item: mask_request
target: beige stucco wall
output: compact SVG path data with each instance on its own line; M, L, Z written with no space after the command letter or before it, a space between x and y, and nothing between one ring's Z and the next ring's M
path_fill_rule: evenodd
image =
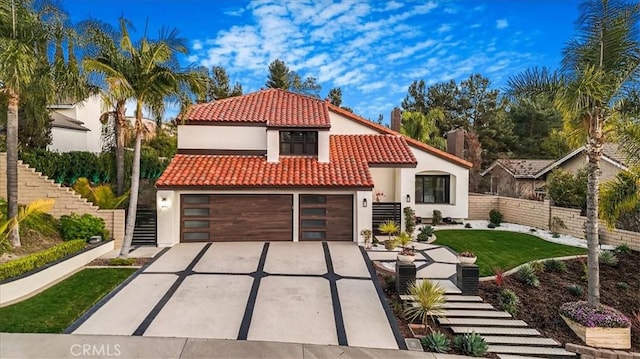
M504 221L548 230L550 221L555 216L562 220L567 228L558 228L559 233L573 236L579 238L584 238L584 224L587 218L580 215L580 210L550 206L549 201L535 201L506 197L487 195L474 195L469 195L469 219L488 219L488 214L491 209L497 209L504 215ZM640 250L640 233L616 229L608 229L604 222L600 221L599 226L600 243L613 245L626 244L636 250Z
M39 199L54 199L55 201L53 208L49 213L56 218L73 213L82 214L88 213L101 218L105 221L105 225L110 234L115 240L115 247L120 249L124 237L125 217L124 210L101 210L94 206L71 189L60 185L37 172L33 169L24 164L19 164L18 169L18 199L20 204L26 204ZM6 153L0 153L0 193L0 197L6 198Z
M374 167L369 169L370 170L375 186L373 190L373 197L375 202L375 192L380 191L385 195L380 198L380 202L396 202L396 194L395 190L396 186L396 168L380 167Z
M65 152L76 151L85 151L87 146L87 137L88 131L83 131L56 127L51 128L51 135L52 141L48 148L49 151Z
M267 150L267 143L266 128L262 126L218 126L196 125L178 125L178 149L208 149L231 150Z
M562 168L561 169L575 173L580 169L587 167L587 158L584 152L578 154L572 158L566 161L558 167ZM600 178L601 182L604 182L613 179L622 169L603 158L600 161L601 176Z
M331 123L331 128L330 130L331 134L352 134L356 135L363 134L378 134L379 132L371 128L359 123L349 119L339 114L329 111L329 115Z
M372 200L371 191L364 190L360 191L351 190L341 191L321 189L295 190L281 189L283 190L264 190L260 191L250 190L224 191L181 191L161 190L157 191L157 242L159 247L170 247L180 242L180 202L182 194L253 194L257 195L270 194L293 194L293 232L291 240L297 243L299 236L299 196L302 194L353 194L353 241L363 245L363 239L359 234L362 229L371 229L372 217ZM168 209L162 209L161 201L166 198ZM367 207L363 207L363 200L367 199Z
M102 125L100 121L100 116L103 112L102 101L99 95L94 95L75 105L68 108L63 108L53 109L53 111L58 112L66 116L84 122L83 126L89 129L89 131L83 131L60 128L52 128L52 143L47 147L51 151L67 152L72 151L87 151L97 153L102 152Z

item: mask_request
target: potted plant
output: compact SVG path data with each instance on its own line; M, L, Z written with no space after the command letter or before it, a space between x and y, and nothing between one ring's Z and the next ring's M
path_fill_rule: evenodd
M464 251L458 254L458 258L461 264L473 264L475 263L477 259L476 255L472 252L468 251Z
M630 349L631 345L631 322L626 316L613 308L604 305L594 306L585 301L564 303L559 310L561 317L565 322L587 345L600 348L619 349Z
M410 322L409 327L414 337L419 338L426 336L431 328L428 324L428 319L443 313L443 306L445 303L445 289L436 283L426 279L419 283L413 283L409 289L409 293L415 302L411 303L404 311L407 318ZM416 320L420 320L420 324L410 323Z
M414 248L408 248L407 245L411 243L412 239L410 235L406 232L401 232L394 240L397 247L399 245L402 249L400 253L396 256L398 261L406 263L410 263L414 262L415 258L415 252Z
M388 235L388 239L384 242L386 250L391 250L398 246L394 242L391 237L399 232L399 227L395 222L391 220L387 220L382 223L378 226L378 230L383 233Z
M371 248L371 244L372 232L370 229L363 229L360 233L360 235L362 235L364 239L365 247L366 249L370 249Z

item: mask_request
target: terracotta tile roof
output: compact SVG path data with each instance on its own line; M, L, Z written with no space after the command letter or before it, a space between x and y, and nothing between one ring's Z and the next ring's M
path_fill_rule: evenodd
M456 156L416 140L401 134L386 127L365 119L350 112L342 109L329 103L326 103L330 111L334 112L353 120L382 133L403 137L409 145L427 152L453 163L468 168L473 167L472 163Z
M330 151L331 161L349 158L360 160L370 164L407 164L416 165L417 161L403 137L391 135L330 135Z
M245 95L192 106L185 116L186 121L197 122L229 122L264 123L270 127L322 128L330 128L330 123L328 110L326 104L323 100L278 89L268 89Z
M262 156L197 155L187 155L177 154L155 184L159 187L259 187L263 186L290 187L373 187L373 180L365 162L353 159L347 159L325 163L319 163L316 158L299 156L281 156L279 163L267 163L266 158Z

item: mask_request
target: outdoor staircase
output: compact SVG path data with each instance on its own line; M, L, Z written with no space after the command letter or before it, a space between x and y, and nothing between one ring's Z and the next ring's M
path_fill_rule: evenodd
M552 339L543 337L537 330L529 328L526 322L513 319L509 313L502 311L498 311L488 303L484 303L480 296L465 296L449 291L445 296L446 302L444 306L444 316L437 318L440 325L450 329L455 334L462 334L474 332L481 334L488 344L488 351L496 354L498 358L505 359L576 358L576 354L565 350L559 343ZM401 296L402 300L412 300L411 296Z
M157 246L156 227L156 210L141 209L136 210L136 222L132 242L132 246Z

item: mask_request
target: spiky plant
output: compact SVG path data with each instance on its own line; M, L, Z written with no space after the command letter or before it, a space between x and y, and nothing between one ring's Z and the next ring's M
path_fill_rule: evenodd
M480 357L485 355L487 351L488 347L486 342L483 337L476 333L473 332L462 335L456 336L454 339L454 345L465 355L475 357Z
M415 302L407 308L405 310L405 315L409 321L420 320L422 325L426 328L430 328L427 323L429 317L440 315L443 313L443 306L445 302L445 289L438 284L426 279L418 283L416 282L411 285L409 289L409 294L414 297Z
M378 226L378 230L383 233L387 235L388 235L388 240L391 241L392 239L391 237L396 234L400 231L399 227L395 222L391 220L388 220L383 222Z
M450 349L451 343L450 339L446 335L439 331L435 331L426 336L421 339L421 343L424 349L430 352L443 353L448 353Z

